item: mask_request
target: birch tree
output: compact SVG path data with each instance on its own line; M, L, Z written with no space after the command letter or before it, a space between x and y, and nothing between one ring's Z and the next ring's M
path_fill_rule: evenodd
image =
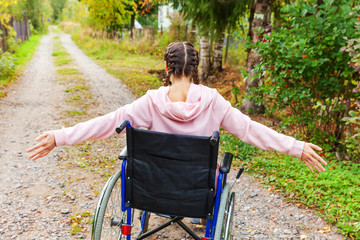
M270 31L271 19L271 0L255 0L251 8L249 22L250 22L249 35L251 41L255 43L262 40L262 36L259 31L259 29L263 29L265 31ZM254 74L253 69L260 63L261 59L256 50L252 49L248 49L248 54L246 64L246 71L248 75L246 83L247 85L247 93L249 93L253 87L258 87L260 78L253 78ZM256 113L264 113L264 105L256 105L254 101L246 98L243 104L240 108L242 111Z

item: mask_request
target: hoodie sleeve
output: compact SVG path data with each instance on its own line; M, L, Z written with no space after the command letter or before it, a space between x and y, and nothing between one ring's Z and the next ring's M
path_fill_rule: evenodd
M90 140L94 140L107 138L115 134L115 128L121 124L125 120L129 120L132 126L137 128L140 127L144 127L148 128L151 124L150 107L148 94L147 94L132 103L119 108L115 111L107 114L103 116L98 117L85 122L80 123L72 127L65 128L53 131L55 135L56 146L67 145L72 145L83 141Z
M235 108L219 94L217 93L215 99L214 107L215 115L217 112L221 113L216 116L220 116L220 125L226 130L231 133L236 135L239 139L245 142L258 147L264 150L275 150L296 157L301 158L304 142L296 140L295 138L281 134L261 124L251 120L248 116L245 115Z

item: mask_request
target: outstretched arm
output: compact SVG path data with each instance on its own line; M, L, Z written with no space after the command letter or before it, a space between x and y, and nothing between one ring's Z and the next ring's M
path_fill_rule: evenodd
M71 145L88 140L94 140L107 138L115 134L115 128L125 120L129 120L134 127L148 127L151 123L151 119L149 116L149 107L147 95L144 96L131 103L103 116L95 118L85 122L80 123L75 126L47 132L44 133L35 139L37 141L41 141L26 151L31 154L28 158L34 160L45 156L56 146Z
M224 116L220 120L221 126L226 130L234 134L243 141L265 150L275 150L299 158L304 162L311 172L314 172L313 168L319 172L326 170L323 166L328 164L313 150L321 151L321 148L311 143L305 143L301 141L297 141L295 138L281 134L261 124L251 120L249 117L241 113L238 109L231 107L230 103L225 100L219 93L217 96L215 107L215 112L220 112L219 116Z
M32 153L31 154L29 157L29 159L35 160L37 159L45 156L56 146L54 133L52 131L48 131L37 137L35 140L40 142L31 148L27 150L28 153Z

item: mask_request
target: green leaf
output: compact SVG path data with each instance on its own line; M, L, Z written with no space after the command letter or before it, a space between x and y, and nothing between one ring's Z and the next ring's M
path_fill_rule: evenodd
M349 114L352 118L353 117L357 116L356 112L352 110L350 112L349 110Z

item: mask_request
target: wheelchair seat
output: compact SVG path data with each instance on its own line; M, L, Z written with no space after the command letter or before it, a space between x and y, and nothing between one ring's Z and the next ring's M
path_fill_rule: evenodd
M200 137L163 133L131 128L127 128L126 132L127 136L127 146L128 150L126 174L125 206L142 210L170 215L186 217L207 218L211 219L215 193L215 180L218 151L218 140L214 145L210 143L209 137Z

